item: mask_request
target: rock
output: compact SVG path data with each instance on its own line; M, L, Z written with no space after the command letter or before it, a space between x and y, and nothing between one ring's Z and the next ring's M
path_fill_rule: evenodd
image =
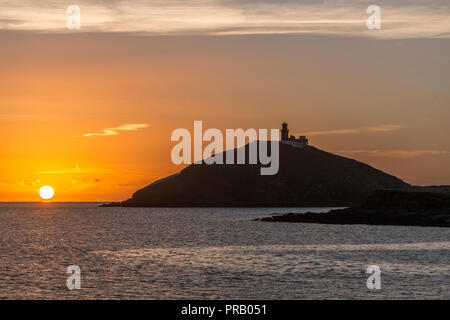
M359 224L382 225L424 226L443 227L450 227L450 187L446 186L439 187L412 187L407 189L395 190L378 190L372 193L361 205L349 208L343 209L332 210L327 213L291 213L279 216L259 219L260 221L279 222L317 223L326 224Z

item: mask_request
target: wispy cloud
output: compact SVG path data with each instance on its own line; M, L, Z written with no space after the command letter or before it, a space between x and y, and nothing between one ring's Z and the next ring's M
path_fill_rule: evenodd
M335 153L348 154L365 154L378 157L385 157L404 158L420 156L427 155L450 155L450 151L444 150L337 150L331 152Z
M34 173L39 174L74 174L78 173L83 174L87 173L92 174L109 174L115 172L111 169L93 168L86 168L80 169L79 167L72 169L51 170L43 171L38 171Z
M78 0L82 15L82 31L117 32L141 32L153 34L264 34L287 33L331 34L383 38L450 38L450 0L379 0L375 3L381 7L382 30L367 30L366 25L367 16L366 9L371 2L364 0L209 0L138 0L120 1ZM0 29L16 30L65 31L66 7L58 0L26 0L18 1L0 0Z
M127 170L116 170L104 168L81 168L77 163L74 168L66 168L54 170L49 170L37 171L33 174L51 174L49 175L56 174L97 174L102 175L109 174L113 174L136 175L148 175L150 172L133 171Z
M120 131L136 131L140 129L148 127L148 124L125 124L117 127L104 129L103 131L95 133L87 133L80 135L76 135L73 137L82 137L103 136L107 136L118 135Z
M397 124L388 124L382 125L363 127L350 129L341 129L329 130L313 131L305 132L301 133L301 135L313 136L322 135L326 135L347 134L351 134L369 132L387 132L407 128L407 125ZM295 135L300 135L300 134L296 133Z

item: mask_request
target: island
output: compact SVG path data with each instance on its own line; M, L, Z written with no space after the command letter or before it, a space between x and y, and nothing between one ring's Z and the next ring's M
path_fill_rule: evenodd
M296 137L288 135L289 131L285 122L281 130L281 140L279 144L279 171L273 175L260 175L261 164L208 164L204 162L191 164L179 172L154 182L134 193L131 198L122 202L112 203L106 206L137 207L319 207L336 207L359 205L373 191L381 189L402 189L410 186L400 179L361 162L324 151L309 145L308 139L304 136ZM244 148L245 159L249 159L250 143L241 148L230 150L237 155L238 150ZM270 149L271 144L265 141Z

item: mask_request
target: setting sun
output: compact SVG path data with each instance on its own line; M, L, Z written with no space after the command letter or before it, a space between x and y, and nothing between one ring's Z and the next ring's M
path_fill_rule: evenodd
M39 193L42 199L47 200L51 199L53 197L54 193L54 189L52 187L48 186L42 186L44 187L40 188Z

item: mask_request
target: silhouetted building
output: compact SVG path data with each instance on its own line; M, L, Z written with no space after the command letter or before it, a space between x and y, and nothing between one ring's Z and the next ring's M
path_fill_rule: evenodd
M285 121L282 125L281 134L281 139L282 141L287 140L288 140L289 134L289 130L287 129L287 125L288 125Z
M300 136L297 140L294 135L289 136L289 132L288 125L285 121L282 125L281 134L281 142L284 143L292 145L296 147L304 147L308 146L308 139L304 136Z

